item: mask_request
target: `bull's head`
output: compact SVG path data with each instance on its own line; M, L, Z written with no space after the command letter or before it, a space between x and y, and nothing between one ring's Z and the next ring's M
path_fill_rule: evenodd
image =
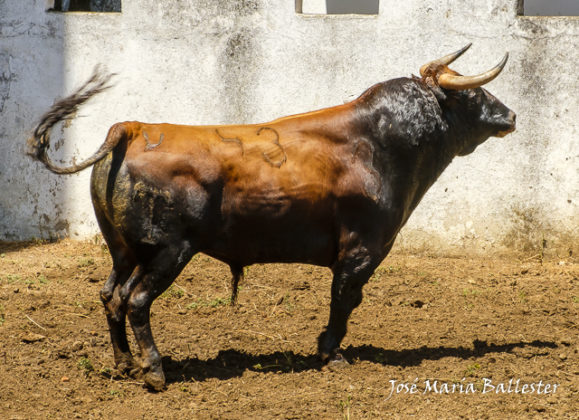
M508 59L508 52L495 67L483 73L473 76L464 76L447 67L465 52L473 44L469 44L458 51L423 65L420 69L422 80L435 91L444 104L471 127L473 135L459 154L464 155L471 152L489 136L502 137L516 129L516 114L508 108L486 90L481 87L497 77L503 69Z

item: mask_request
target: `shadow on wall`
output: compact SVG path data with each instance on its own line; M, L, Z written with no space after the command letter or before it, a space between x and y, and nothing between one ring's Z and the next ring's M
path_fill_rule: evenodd
M55 231L62 235L67 234L67 222L62 214L64 193L54 179L50 179L37 163L25 158L26 148L26 138L33 126L57 97L62 96L64 87L64 20L62 16L46 12L46 1L9 2L0 1L0 25L2 36L0 40L0 122L0 183L5 186L0 196L0 240L18 240L24 237L51 237ZM22 219L28 219L30 223L22 224Z
M0 240L20 240L24 238L54 239L70 235L67 208L67 190L70 180L49 175L38 163L26 158L26 137L56 98L65 96L66 74L66 30L67 14L63 11L121 11L121 0L102 0L6 1L0 0L0 122L0 184L6 186L0 195ZM68 149L72 146L70 142L63 141L63 126L53 129L54 146L50 153L57 162L60 156L68 156Z
M3 50L0 50L0 115L4 109L4 105L8 98L10 93L10 88L11 84L15 77L11 70L11 55Z

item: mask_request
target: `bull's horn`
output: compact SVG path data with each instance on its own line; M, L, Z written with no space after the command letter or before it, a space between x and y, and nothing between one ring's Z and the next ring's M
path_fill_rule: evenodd
M491 81L498 76L504 67L510 54L506 53L501 62L492 69L476 76L460 76L447 73L441 74L438 79L438 85L446 89L457 90L475 89Z
M458 58L465 52L469 49L472 43L466 44L466 46L455 52L438 59L430 62L424 65L420 69L420 73L423 77L427 68L432 65L448 65L454 61Z

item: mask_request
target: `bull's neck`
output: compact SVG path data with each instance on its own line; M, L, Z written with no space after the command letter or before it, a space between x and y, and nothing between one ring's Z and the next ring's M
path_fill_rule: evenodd
M396 171L400 171L405 179L401 179L401 188L398 186L392 186L395 190L399 188L399 195L404 201L406 211L405 220L409 217L411 212L415 209L425 194L451 162L454 156L446 151L443 146L445 141L438 141L423 145L417 146L412 150L394 156L392 164L397 167ZM394 162L398 161L402 163Z
M388 197L384 197L385 200L392 200L394 205L403 211L402 218L404 224L424 195L451 162L456 155L453 144L449 140L449 133L443 129L433 132L430 137L413 145L408 142L402 142L400 138L404 133L394 136L380 137L370 125L358 124L358 133L375 145L374 150L374 164L377 170L382 176L383 189L390 192Z

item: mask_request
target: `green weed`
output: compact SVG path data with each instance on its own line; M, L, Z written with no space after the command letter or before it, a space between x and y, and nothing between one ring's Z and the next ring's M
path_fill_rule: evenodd
M350 412L352 400L352 398L350 394L349 393L345 400L340 400L338 404L338 406L342 414L342 418L345 420L349 420L350 418Z
M464 290L463 288L463 293L462 293L464 297L468 297L471 296L475 297L479 295L480 295L480 291L475 289L471 289L465 288Z
M464 374L464 376L475 376L476 373L481 367L479 363L474 363L466 367Z
M194 302L190 303L190 304L186 306L186 309L193 310L197 309L200 305L199 306L199 302Z
M37 246L43 245L49 243L49 241L45 239L39 238L34 238L33 241L33 243Z
M98 373L102 376L109 377L111 376L113 371L112 370L110 367L104 367L100 369Z
M171 285L166 291L162 293L160 297L163 298L175 298L179 299L183 297L185 293L184 292L181 288L176 287L175 285Z
M81 370L87 375L91 372L94 371L94 368L91 361L86 357L82 357L77 363L77 367Z
M120 390L112 389L110 390L109 391L109 395L113 396L114 397L120 397L122 396L122 392Z
M91 257L83 257L85 258L81 258L77 264L77 267L80 268L87 267L95 265L95 262L93 258Z
M218 297L210 300L199 299L190 303L185 307L188 309L193 310L197 309L201 307L209 307L214 308L222 306L226 306L230 304L231 300L230 298L222 298Z
M11 274L7 274L3 279L5 281L10 284L20 282L22 279L20 275Z
M227 305L230 303L230 298L225 299L221 298L217 298L210 301L208 306L213 307L217 307Z
M284 296L283 301L285 307L285 311L289 313L291 313L294 311L295 307L295 305L290 298L290 294L288 293Z

